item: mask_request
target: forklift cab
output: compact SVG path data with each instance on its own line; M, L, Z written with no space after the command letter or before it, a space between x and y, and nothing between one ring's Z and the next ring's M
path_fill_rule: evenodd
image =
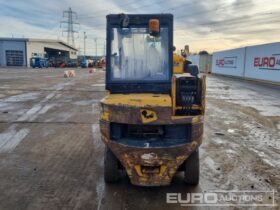
M168 14L152 15L127 15L122 14L118 15L107 15L107 58L106 62L107 66L106 71L106 89L112 93L170 93L171 89L172 67L173 59L172 55L173 39L173 16ZM158 34L153 33L151 28L153 23L151 20L158 20Z

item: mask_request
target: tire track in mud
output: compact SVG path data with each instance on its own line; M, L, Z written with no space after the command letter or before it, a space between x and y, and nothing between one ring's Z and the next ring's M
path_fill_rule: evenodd
M267 121L263 124L253 115L248 115L246 111L243 113L244 107L234 108L227 102L209 99L208 102L206 116L206 136L211 139L205 140L205 144L201 147L209 152L203 155L202 160L202 164L209 168L211 164L207 163L207 157L211 156L215 165L212 174L206 170L203 176L206 180L212 175L211 179L219 189L234 190L278 190L279 193L280 179L278 172L280 169L276 163L272 165L268 162L278 162L280 156L278 148L269 148L264 141L273 142L277 141L277 130L267 126ZM275 199L279 202L279 197ZM269 198L265 198L267 199L269 203ZM213 177L213 174L217 175Z

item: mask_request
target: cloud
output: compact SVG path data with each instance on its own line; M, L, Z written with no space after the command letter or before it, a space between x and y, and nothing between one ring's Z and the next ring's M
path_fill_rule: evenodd
M76 39L77 47L83 49L83 32L86 31L87 35L87 43L88 53L95 54L95 38L97 38L98 46L98 54L103 53L104 49L106 15L110 13L161 13L166 12L174 14L175 20L174 43L178 49L183 48L187 43L192 51L199 51L204 49L209 51L220 50L237 47L245 44L258 42L279 41L277 37L277 23L272 22L276 20L280 10L280 0L274 1L273 5L259 0L218 0L214 1L180 0L169 1L165 0L144 0L140 1L132 0L126 0L122 1L114 0L109 0L105 1L101 0L82 0L78 1L72 0L49 0L43 4L41 1L33 0L16 0L10 1L0 0L0 36L4 36L29 37L60 39L66 39L61 34L60 22L62 19L62 12L70 7L77 12L80 31ZM257 17L256 13L274 11L273 14L269 14ZM269 22L271 18L274 18L270 24Z
M17 18L6 16L1 16L0 27L1 28L0 35L2 37L12 37L10 36L17 37L25 37L38 38L42 38L49 35L50 30L46 28L41 27L32 25L25 22ZM52 38L55 37L54 35Z

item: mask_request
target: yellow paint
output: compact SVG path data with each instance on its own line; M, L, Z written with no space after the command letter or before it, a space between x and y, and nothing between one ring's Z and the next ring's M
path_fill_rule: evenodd
M105 93L106 96L110 95L110 91L106 90Z
M172 78L172 115L175 116L176 110L176 78L174 75Z
M173 169L175 168L170 168L169 171L169 176L172 177L174 175L177 170Z
M173 56L173 73L178 74L182 74L184 71L184 66L185 58L178 54L174 53Z
M203 116L205 113L206 101L206 97L205 99L206 95L206 77L207 76L203 75L202 80L202 112Z
M182 119L193 118L193 116L172 116L171 119L174 120Z
M167 166L165 165L161 165L160 170L159 176L160 175L161 176L163 176L167 169Z
M134 167L139 177L140 175L141 177L144 176L144 175L141 170L141 166L139 165L135 165Z
M182 163L186 158L186 156L179 156L176 158L176 162L178 165Z
M172 105L171 103L171 99L170 95L166 94L111 94L102 99L101 103L103 103L107 105L126 106L143 107L150 107L154 106L159 107L167 107Z
M154 121L158 119L156 112L149 110L145 109L141 109L140 111L141 117L143 123L149 123Z
M191 148L194 149L196 148L198 144L196 143L198 142L194 141L191 143Z
M192 122L193 124L196 123L201 122L201 120L200 116L197 116L192 118Z
M193 104L191 108L193 109L191 110L202 110L202 107L198 105L194 104L194 106ZM182 109L182 107L180 106L176 106L175 109L177 110L178 109Z
M131 164L130 160L127 154L125 154L123 158L124 161L126 166L125 169L126 167L126 171L128 175L128 176L132 176L132 168L130 168L134 165L132 164Z
M109 116L110 116L109 112L103 112L101 115L101 119L107 121L109 121Z

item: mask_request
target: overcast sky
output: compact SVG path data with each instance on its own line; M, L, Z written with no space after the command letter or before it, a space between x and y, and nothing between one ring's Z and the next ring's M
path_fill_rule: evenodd
M105 15L112 13L172 13L175 18L174 45L179 49L188 44L192 52L197 52L201 50L206 50L210 52L250 45L280 41L280 0L218 0L214 1L208 0L201 1L197 0L121 0L48 0L44 1L32 0L0 0L0 37L13 37L42 38L59 39L66 40L66 33L62 34L62 29L59 22L63 20L62 12L70 7L79 15L76 21L81 24L75 28L80 31L76 36L76 47L83 51L83 32L87 32L87 54L95 54L95 44L94 39L97 38L98 48L98 54L103 54L104 50L105 34Z

